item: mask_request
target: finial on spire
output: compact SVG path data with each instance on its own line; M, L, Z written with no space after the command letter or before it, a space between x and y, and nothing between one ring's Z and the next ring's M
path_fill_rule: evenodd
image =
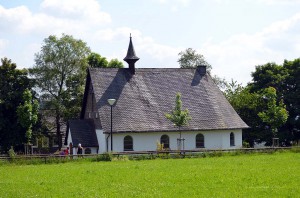
M135 52L132 42L131 32L130 34L130 40L128 49L126 57L122 60L126 61L129 64L129 68L134 75L135 73L135 62L139 60L140 59L136 56Z

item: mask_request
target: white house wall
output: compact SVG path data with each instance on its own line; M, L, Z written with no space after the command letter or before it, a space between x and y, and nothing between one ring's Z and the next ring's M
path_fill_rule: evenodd
M204 135L204 143L205 149L227 149L242 148L242 132L241 128L236 130L218 130L212 131L190 132L182 132L182 138L186 139L184 140L185 150L190 150L197 149L196 146L195 139L197 134L200 133ZM157 144L160 140L161 136L165 134L169 136L170 144L170 150L177 150L177 138L179 138L179 132L169 132L165 133L159 132L154 132L152 133L125 133L113 134L113 151L118 152L122 152L124 147L123 146L124 136L130 135L133 139L133 151L152 151L156 150ZM99 130L99 135L97 131L97 136L99 143L99 153L102 153L106 151L106 147L101 146L106 144L106 139L107 135L101 135ZM230 146L230 133L233 132L235 140L235 146ZM110 137L109 139L109 151L110 149Z
M96 130L96 134L98 141L99 148L98 153L103 153L107 151L106 144L106 139L107 135L103 134L103 130L97 129Z

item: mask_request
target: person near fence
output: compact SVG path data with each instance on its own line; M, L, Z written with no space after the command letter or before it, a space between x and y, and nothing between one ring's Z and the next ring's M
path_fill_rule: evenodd
M64 155L69 155L69 147L67 147L64 151Z
M77 150L77 154L81 156L83 151L83 148L79 142Z

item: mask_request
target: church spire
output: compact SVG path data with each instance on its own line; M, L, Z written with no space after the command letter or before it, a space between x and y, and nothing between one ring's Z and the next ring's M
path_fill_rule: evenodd
M129 68L132 74L135 74L135 62L139 60L140 59L136 56L135 52L132 42L131 32L130 34L130 40L128 49L127 54L125 58L123 60L127 62L129 66Z

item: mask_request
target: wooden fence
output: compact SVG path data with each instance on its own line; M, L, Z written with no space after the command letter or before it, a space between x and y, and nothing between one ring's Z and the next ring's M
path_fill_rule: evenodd
M137 157L142 155L147 156L152 159L156 156L163 155L181 155L182 157L200 154L207 154L219 152L240 152L244 153L259 152L271 152L279 150L288 150L293 147L269 147L265 148L252 148L230 149L208 149L186 150L181 150L183 151L175 150L153 151L142 151L138 152L134 151L120 152L107 153L114 157L126 156L134 158L135 155ZM80 158L95 158L103 156L108 154L91 154L73 155L69 155L39 154L32 155L17 155L12 158L7 155L0 155L0 160L5 161L15 161L15 162L23 160L24 161L31 161L36 160L43 163L48 163L54 160L61 161L76 160Z

